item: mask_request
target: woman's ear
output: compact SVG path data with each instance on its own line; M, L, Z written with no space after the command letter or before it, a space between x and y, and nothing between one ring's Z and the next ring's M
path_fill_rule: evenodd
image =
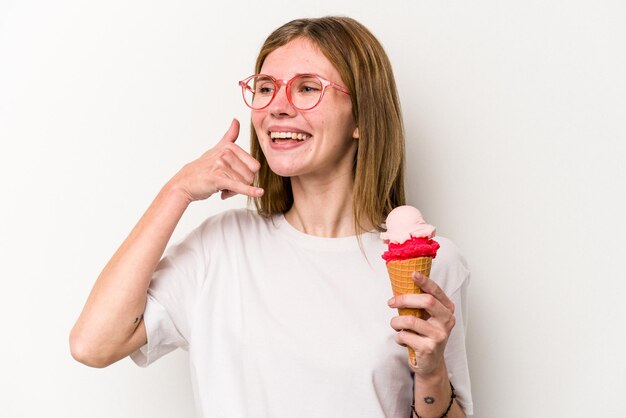
M354 139L358 139L359 137L359 130L357 126L354 131L352 136L353 136Z

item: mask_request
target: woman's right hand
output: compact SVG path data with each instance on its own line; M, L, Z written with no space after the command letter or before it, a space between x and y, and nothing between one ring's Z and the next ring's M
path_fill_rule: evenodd
M169 182L168 186L184 193L187 197L189 202L206 199L221 190L221 198L226 199L237 194L241 194L252 197L260 197L264 192L262 188L252 186L254 176L260 168L260 163L235 143L239 133L240 123L234 118L228 130L220 141L211 149L206 152L199 158L185 165Z

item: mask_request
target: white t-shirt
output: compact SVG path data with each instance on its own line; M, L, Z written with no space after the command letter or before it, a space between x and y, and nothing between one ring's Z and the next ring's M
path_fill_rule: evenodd
M407 350L396 343L390 321L398 312L388 307L387 300L393 295L382 254L386 247L375 232L360 235L362 251L356 237L324 238L307 235L292 227L281 214L268 221L253 211L241 209L227 212L208 219L180 243L168 249L151 282L144 317L149 343L130 356L138 365L145 366L178 347L189 351L191 373L199 415L212 418L351 417L409 417L412 398L412 377L407 362ZM448 341L445 357L451 380L455 387L458 401L468 414L473 412L465 348L464 295L469 273L464 261L450 240L438 236L441 247L432 267L431 276L456 303L457 323Z

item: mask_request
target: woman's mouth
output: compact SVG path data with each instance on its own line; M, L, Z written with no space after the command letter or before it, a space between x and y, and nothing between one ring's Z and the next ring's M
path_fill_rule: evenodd
M310 139L311 135L305 133L297 132L281 132L275 131L277 132L271 131L270 136L272 142L283 142L295 140L295 141L300 142Z

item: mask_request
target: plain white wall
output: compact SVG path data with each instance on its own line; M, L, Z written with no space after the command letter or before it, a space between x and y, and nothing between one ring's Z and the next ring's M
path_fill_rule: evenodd
M99 271L168 177L219 139L234 116L242 121L241 143L247 148L248 115L235 82L251 73L258 47L271 30L293 17L344 14L360 19L383 41L394 65L406 120L409 198L440 231L458 244L472 267L468 345L477 417L624 417L625 336L622 318L626 315L623 261L626 256L626 173L624 169L626 98L626 7L623 1L396 1L384 2L358 0L234 2L103 1L0 1L0 256L3 264L0 291L0 417L186 417L194 414L185 352L173 353L145 370L126 359L104 370L90 369L71 360L67 336ZM246 202L238 198L225 202L215 199L192 206L173 238L178 239L208 215Z

